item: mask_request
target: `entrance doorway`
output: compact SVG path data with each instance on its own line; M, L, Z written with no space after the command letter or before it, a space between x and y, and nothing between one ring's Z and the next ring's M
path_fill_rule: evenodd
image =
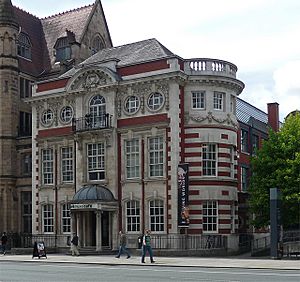
M103 211L102 214L101 218L102 218L101 222L102 242L102 247L106 248L110 248L110 227L109 216L109 212L107 211Z

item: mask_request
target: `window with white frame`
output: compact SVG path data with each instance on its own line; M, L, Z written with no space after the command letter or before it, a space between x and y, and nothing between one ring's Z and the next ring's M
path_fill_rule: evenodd
M164 98L162 94L157 92L153 92L155 93L151 93L148 99L148 106L150 110L154 111L159 110L162 106L164 102Z
M72 107L68 106L66 106L62 108L60 114L60 118L63 123L67 123L71 121L73 116L73 111Z
M149 138L149 171L150 177L156 177L163 176L163 165L164 161L163 144L163 137L153 137Z
M104 180L105 178L105 150L104 143L97 143L95 144L87 144L87 148L88 176L88 180Z
M42 115L41 120L43 125L47 126L51 125L54 119L54 114L52 110L51 109L47 109L49 110L44 111Z
M64 203L66 204L62 204L61 208L62 218L62 232L65 233L70 233L71 231L71 223L70 208L70 204Z
M202 172L203 176L216 176L217 170L217 151L216 153L217 148L216 144L203 144L202 149Z
M213 101L213 108L216 110L223 110L224 104L223 106L224 100L224 93L220 92L214 92Z
M126 203L126 228L127 232L139 232L140 230L140 202L135 200L131 200Z
M244 152L248 152L248 131L244 129L241 129L241 150Z
M245 192L246 191L248 190L248 170L250 170L246 167L242 166L241 169L241 190Z
M195 109L205 109L205 91L195 91L197 92L192 92L192 108Z
M53 184L53 174L54 170L53 169L54 165L53 154L53 149L45 149L43 150L42 151L42 174L43 184Z
M150 230L156 232L163 232L164 230L164 204L162 200L154 199L156 200L152 200L149 202L149 206L150 226Z
M71 182L73 182L73 148L71 147L64 147L62 148L61 149L61 168L62 182L66 183Z
M103 127L107 126L106 117L106 102L104 97L100 95L96 95L91 99L89 107L89 113L91 117L91 126L94 127Z
M125 108L126 112L132 114L137 112L139 108L139 98L136 96L131 96L127 98L125 104Z
M43 229L44 233L53 233L54 231L54 220L53 205L51 204L46 204L48 205L44 205L42 210L43 216Z
M218 231L218 206L217 201L204 201L203 204L203 211L202 209L203 217L203 232L206 233L213 233Z
M129 140L125 141L126 159L126 177L127 179L138 178L140 175L140 163L139 140L137 139L132 139L134 140Z

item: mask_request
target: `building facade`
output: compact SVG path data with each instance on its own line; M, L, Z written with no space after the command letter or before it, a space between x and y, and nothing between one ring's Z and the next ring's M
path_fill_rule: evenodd
M154 234L226 234L229 238L237 236L238 224L238 162L237 158L238 134L238 122L236 116L236 100L245 85L236 78L236 65L221 60L207 59L185 60L172 53L154 38L140 42L104 49L56 79L37 83L30 101L33 111L33 211L33 232L38 233L53 233L62 234L65 230L78 232L84 246L95 246L99 250L105 247L115 248L118 231L122 229L129 235L138 235L149 228ZM190 214L182 227L179 223L182 214L179 210L178 166L186 163L189 171L186 188L188 193L184 213ZM63 214L69 209L73 219L65 226Z
M0 0L0 120L0 204L1 208L0 231L28 233L32 233L32 144L32 121L31 107L23 101L32 95L31 87L34 82L56 77L90 56L102 48L111 47L112 44L100 0L91 5L46 18L40 19L12 5L11 0Z

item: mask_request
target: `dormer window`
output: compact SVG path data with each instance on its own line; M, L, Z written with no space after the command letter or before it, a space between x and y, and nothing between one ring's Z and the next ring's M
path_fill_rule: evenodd
M92 55L105 48L105 45L103 40L101 36L100 35L96 35L98 36L95 36L92 42L91 51L92 51Z
M66 37L62 37L57 40L55 45L54 47L56 51L56 62L60 62L71 59L71 48L69 44L68 38Z
M17 52L18 56L28 59L31 59L31 49L32 45L29 36L24 33L20 33L18 37L17 44Z

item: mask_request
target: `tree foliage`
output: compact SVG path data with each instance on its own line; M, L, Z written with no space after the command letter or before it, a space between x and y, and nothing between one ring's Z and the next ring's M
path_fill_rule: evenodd
M270 224L269 202L270 188L279 188L281 193L281 206L282 222L285 228L292 227L300 227L300 113L287 117L279 132L275 132L270 129L269 139L263 142L262 148L258 150L256 156L251 158L252 176L250 182L250 210L254 213L255 217L253 223L255 227L263 227Z

